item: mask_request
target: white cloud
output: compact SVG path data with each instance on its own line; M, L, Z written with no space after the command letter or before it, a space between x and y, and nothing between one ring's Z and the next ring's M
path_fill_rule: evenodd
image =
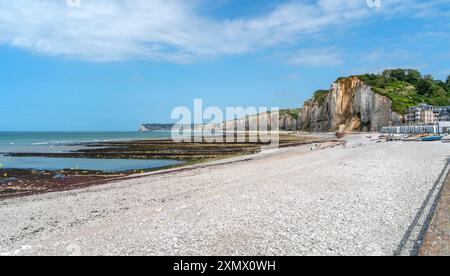
M386 61L407 62L413 60L417 57L415 53L410 51L407 49L398 49L391 47L389 51L384 48L378 48L367 51L363 51L353 54L352 58L356 59L362 62L371 63L371 64L379 62L383 63Z
M338 66L343 64L344 60L341 53L339 51L332 49L303 49L296 52L286 56L284 59L285 63L293 65L316 66Z
M81 8L69 8L66 4L66 0L0 0L0 43L22 48L44 54L70 57L93 61L117 60L134 58L167 61L180 63L187 62L200 58L208 58L220 55L239 54L275 46L294 43L301 38L321 31L328 27L361 20L379 12L367 7L365 0L320 0L313 4L309 1L288 1L275 7L267 14L246 19L234 18L219 20L200 13L201 7L205 0L81 0ZM385 7L397 7L405 5L406 0L384 0ZM326 54L322 59L337 60L333 54ZM315 58L309 58L309 63L313 63Z

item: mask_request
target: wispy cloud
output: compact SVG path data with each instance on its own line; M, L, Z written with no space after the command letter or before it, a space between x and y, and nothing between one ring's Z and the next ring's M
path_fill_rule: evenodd
M339 51L332 49L303 49L288 55L284 58L284 62L288 64L294 65L317 66L338 66L344 63L344 60L341 53Z
M240 54L285 44L293 43L327 28L365 19L383 12L368 7L365 0L319 0L314 3L310 1L288 1L276 6L269 13L249 18L241 18L217 19L201 13L201 6L207 0L97 0L81 1L81 8L69 8L64 0L0 0L0 43L14 46L49 55L65 56L93 61L121 60L134 58L166 61L180 63L223 55ZM336 54L324 52L322 57L306 57L305 53L299 52L296 59L298 63L315 64L323 62L338 64L340 60ZM410 9L415 9L416 0L382 0L385 13ZM422 14L428 9L437 9L438 5L429 5L421 10ZM436 0L428 2L442 2Z
M369 51L362 51L356 54L352 55L352 57L357 59L362 62L373 63L371 64L382 61L404 61L402 62L410 61L415 59L415 54L406 49L396 49L390 48L388 52L385 48L376 48Z
M299 80L301 76L299 75L301 74L294 73L290 73L292 74L288 74L284 76L283 75L283 79L292 81Z

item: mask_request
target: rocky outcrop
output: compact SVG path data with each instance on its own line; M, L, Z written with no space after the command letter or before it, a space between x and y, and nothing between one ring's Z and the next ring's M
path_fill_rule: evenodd
M336 131L344 133L358 131L367 131L374 132L378 131L384 126L401 123L402 119L400 115L392 111L392 103L390 99L373 92L371 87L366 85L358 77L350 77L348 78L342 78L333 84L328 94L313 98L305 103L299 121L299 128L306 131L322 132L327 131L335 132Z

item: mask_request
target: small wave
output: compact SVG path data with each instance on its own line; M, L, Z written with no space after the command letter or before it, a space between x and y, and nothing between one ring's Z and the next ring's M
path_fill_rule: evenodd
M57 145L61 145L70 144L77 143L80 141L52 141L51 144Z
M80 141L50 141L48 142L38 142L30 144L32 145L57 145L55 146L61 145L65 145L69 144L80 143Z
M51 144L58 145L70 145L75 144L92 143L102 142L105 140L94 139L92 140L82 140L64 141L52 141Z
M40 142L36 143L32 143L31 145L47 145L50 143L48 142Z

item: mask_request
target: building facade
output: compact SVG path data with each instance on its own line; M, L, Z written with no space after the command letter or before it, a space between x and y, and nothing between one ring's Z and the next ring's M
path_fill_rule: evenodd
M434 124L445 121L450 121L450 106L439 107L433 106L426 104L421 104L421 105L414 107L409 108L407 113L405 117L405 120L408 125L429 125Z
M439 115L439 121L442 122L450 122L450 106L445 106L447 107L442 107L442 109Z
M386 127L381 130L382 133L403 134L445 134L450 133L450 106L439 106L439 107L426 104L421 104L418 106L409 108L405 117L405 125L398 126L394 126Z

